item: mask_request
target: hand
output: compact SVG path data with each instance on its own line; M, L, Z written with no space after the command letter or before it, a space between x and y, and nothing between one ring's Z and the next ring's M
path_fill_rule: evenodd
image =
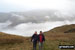
M45 43L45 41L42 42Z
M33 38L32 43L34 40Z

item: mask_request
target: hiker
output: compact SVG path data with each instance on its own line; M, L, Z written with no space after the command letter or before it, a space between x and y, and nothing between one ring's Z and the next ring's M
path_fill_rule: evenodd
M42 50L43 48L43 44L45 40L45 38L42 31L40 31L40 34L38 36L39 48L39 50Z
M36 50L37 44L38 37L37 32L36 30L31 39L31 40L33 43L33 50Z

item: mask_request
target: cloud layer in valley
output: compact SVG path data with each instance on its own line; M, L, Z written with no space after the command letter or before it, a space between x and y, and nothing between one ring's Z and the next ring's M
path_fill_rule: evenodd
M39 31L42 30L44 32L52 29L56 27L64 25L75 24L75 21L71 22L70 21L66 21L60 22L62 21L58 21L56 22L51 22L39 23L23 23L16 26L14 28L8 29L3 30L3 32L5 32L11 34L19 35L24 36L32 36L33 35L35 31L37 31L39 35Z

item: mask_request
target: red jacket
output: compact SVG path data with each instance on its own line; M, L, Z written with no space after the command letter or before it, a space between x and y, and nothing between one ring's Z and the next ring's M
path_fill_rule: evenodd
M38 41L41 42L45 41L45 38L43 34L39 34L38 37Z

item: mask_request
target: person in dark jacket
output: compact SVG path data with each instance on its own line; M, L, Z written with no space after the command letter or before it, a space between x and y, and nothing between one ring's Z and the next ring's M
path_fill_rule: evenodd
M36 50L38 38L37 32L36 30L31 39L31 40L33 43L33 50Z
M39 50L42 50L43 48L43 44L45 40L45 38L42 31L40 31L40 34L38 36L39 48Z

